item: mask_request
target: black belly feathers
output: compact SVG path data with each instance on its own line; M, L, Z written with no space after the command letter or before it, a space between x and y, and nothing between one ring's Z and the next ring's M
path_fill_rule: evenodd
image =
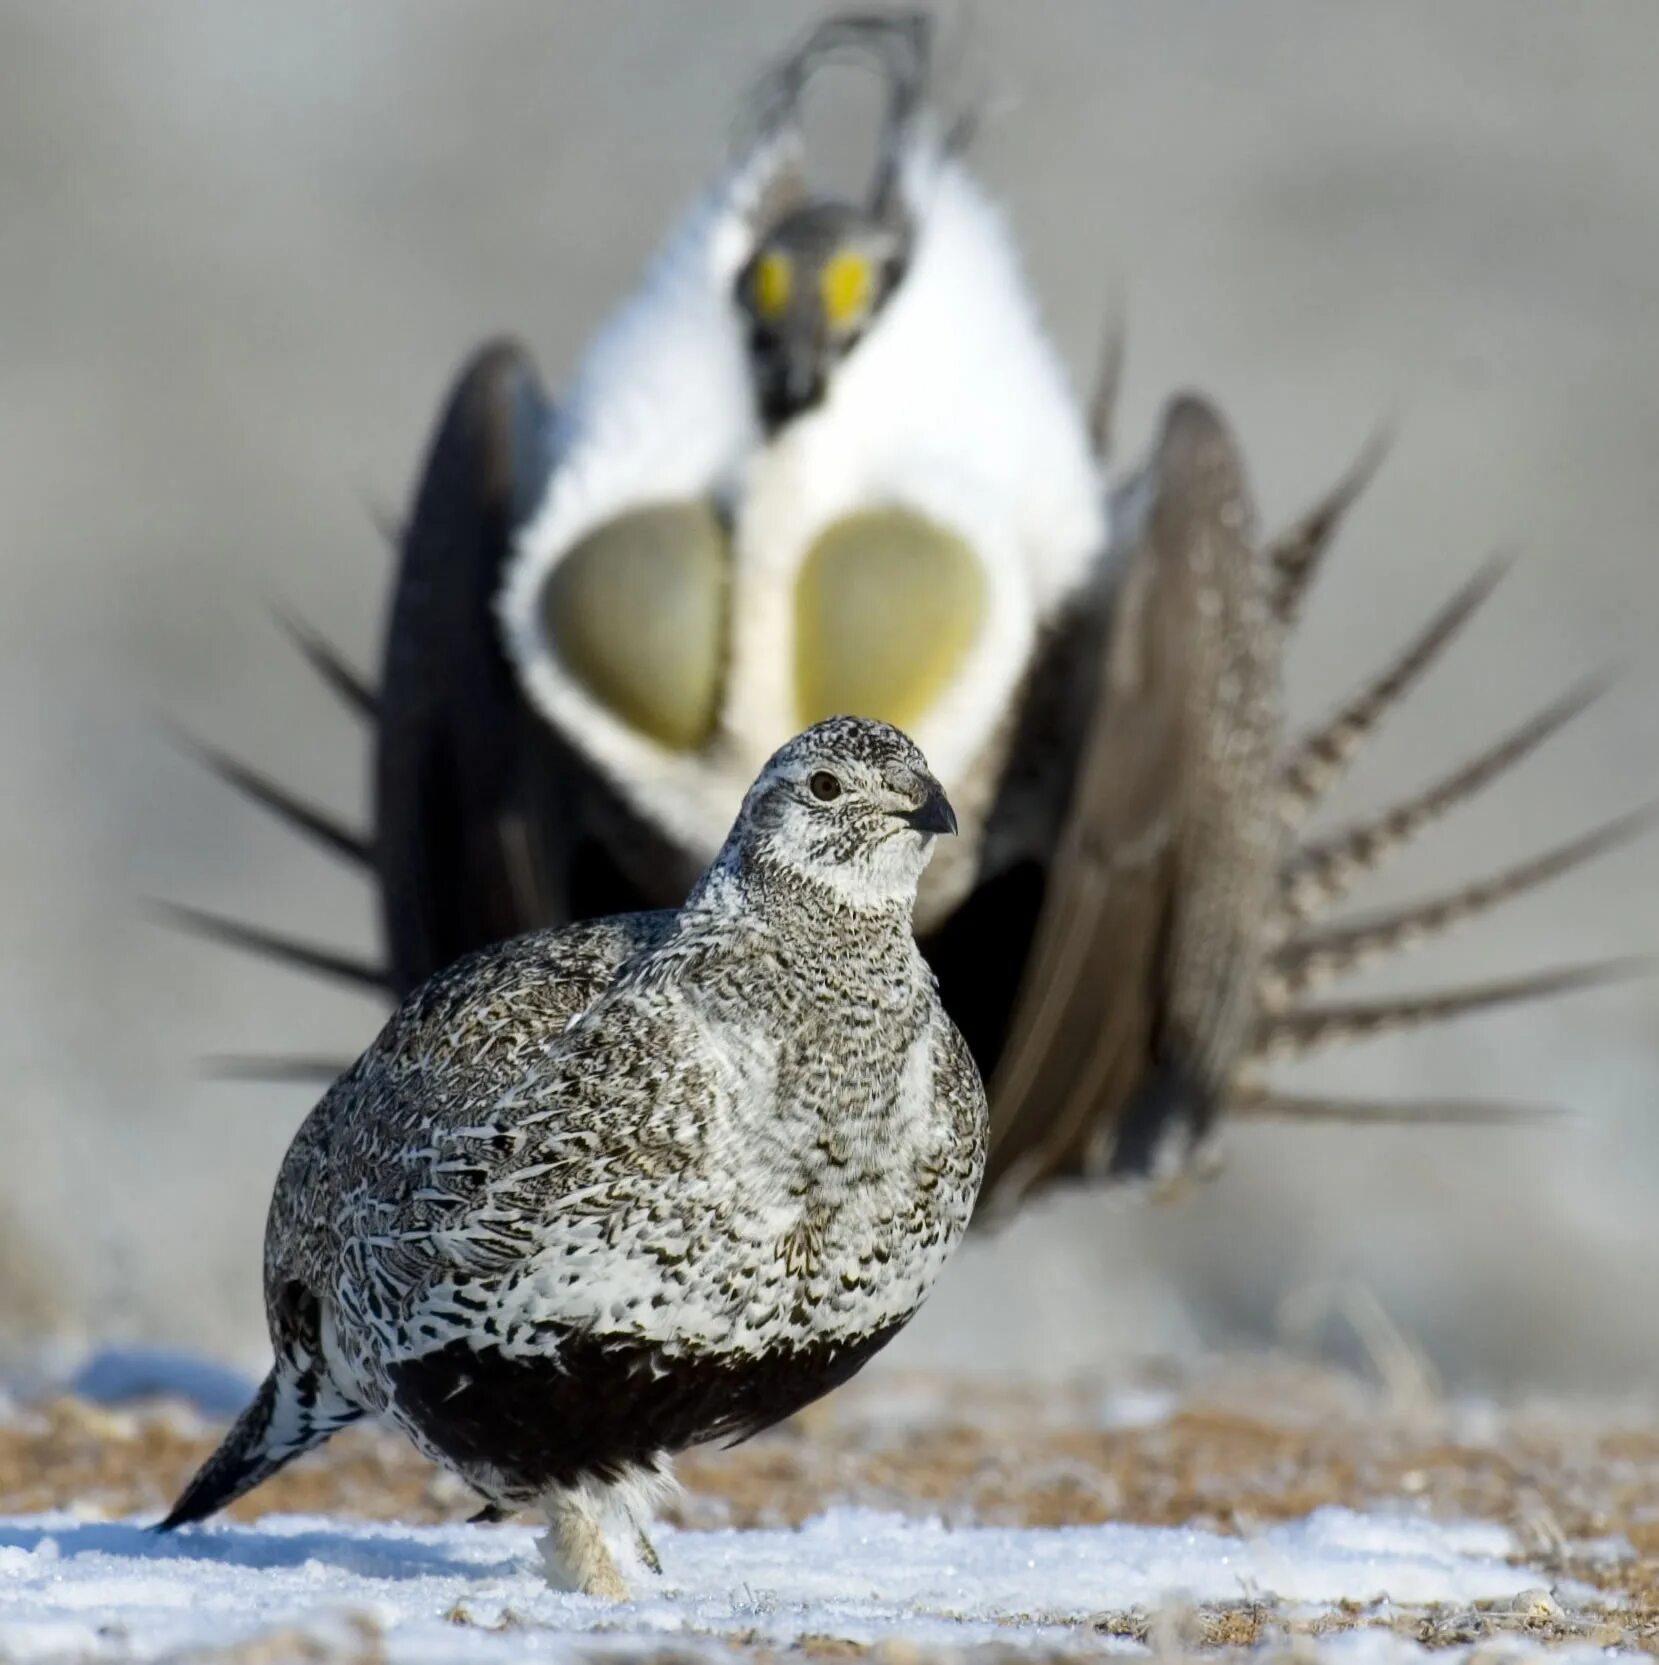
M903 1326L894 1324L853 1340L761 1354L667 1353L658 1348L575 1333L549 1339L544 1357L511 1357L499 1349L458 1342L399 1364L391 1372L398 1414L424 1444L496 1504L529 1506L555 1488L572 1488L589 1481L616 1483L659 1457L715 1440L736 1444L774 1425L850 1380Z

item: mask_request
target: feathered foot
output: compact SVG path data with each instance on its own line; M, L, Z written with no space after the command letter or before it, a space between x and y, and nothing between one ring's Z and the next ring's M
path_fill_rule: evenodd
M539 1540L548 1582L556 1589L575 1591L615 1603L630 1599L630 1591L604 1538L602 1500L584 1489L551 1493L543 1505L550 1530Z

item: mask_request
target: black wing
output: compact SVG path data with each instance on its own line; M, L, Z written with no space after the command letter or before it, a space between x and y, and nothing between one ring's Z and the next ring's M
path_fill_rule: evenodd
M401 546L400 568L387 626L376 744L374 839L389 971L399 994L472 949L538 925L571 918L570 876L583 771L569 749L525 706L499 641L493 604L517 529L533 508L549 475L551 411L527 354L512 343L485 346L461 373L436 427Z

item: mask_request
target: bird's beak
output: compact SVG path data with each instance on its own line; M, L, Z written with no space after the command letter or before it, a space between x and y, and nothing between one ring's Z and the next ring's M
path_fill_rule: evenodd
M810 342L798 341L787 348L782 377L785 400L790 410L801 411L816 403L821 394L821 366L817 349Z
M921 804L914 809L903 813L899 817L915 830L928 834L957 834L958 828L956 816L942 788L936 782L931 787Z
M772 428L780 427L817 405L825 393L823 360L815 342L791 337L778 343L761 385L761 401L765 420Z

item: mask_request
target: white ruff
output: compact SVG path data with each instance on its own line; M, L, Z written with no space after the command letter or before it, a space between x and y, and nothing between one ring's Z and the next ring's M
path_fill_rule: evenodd
M793 593L801 562L817 537L832 523L866 506L906 504L953 531L979 556L987 582L986 625L952 686L912 727L947 789L956 793L986 749L1026 668L1038 627L1083 577L1106 538L1104 494L1075 399L1038 319L1004 223L962 166L925 142L908 155L902 179L917 233L908 273L868 334L834 375L826 403L767 447L755 420L744 339L731 288L749 250L748 210L776 158L757 157L700 204L673 235L639 291L597 336L558 424L555 468L542 507L523 531L498 606L507 647L527 697L658 827L701 860L713 856L748 783L769 753L800 726L793 704ZM623 511L655 501L713 497L734 507L733 612L728 680L717 735L703 754L673 753L620 721L563 669L551 654L538 604L548 574L581 537Z

